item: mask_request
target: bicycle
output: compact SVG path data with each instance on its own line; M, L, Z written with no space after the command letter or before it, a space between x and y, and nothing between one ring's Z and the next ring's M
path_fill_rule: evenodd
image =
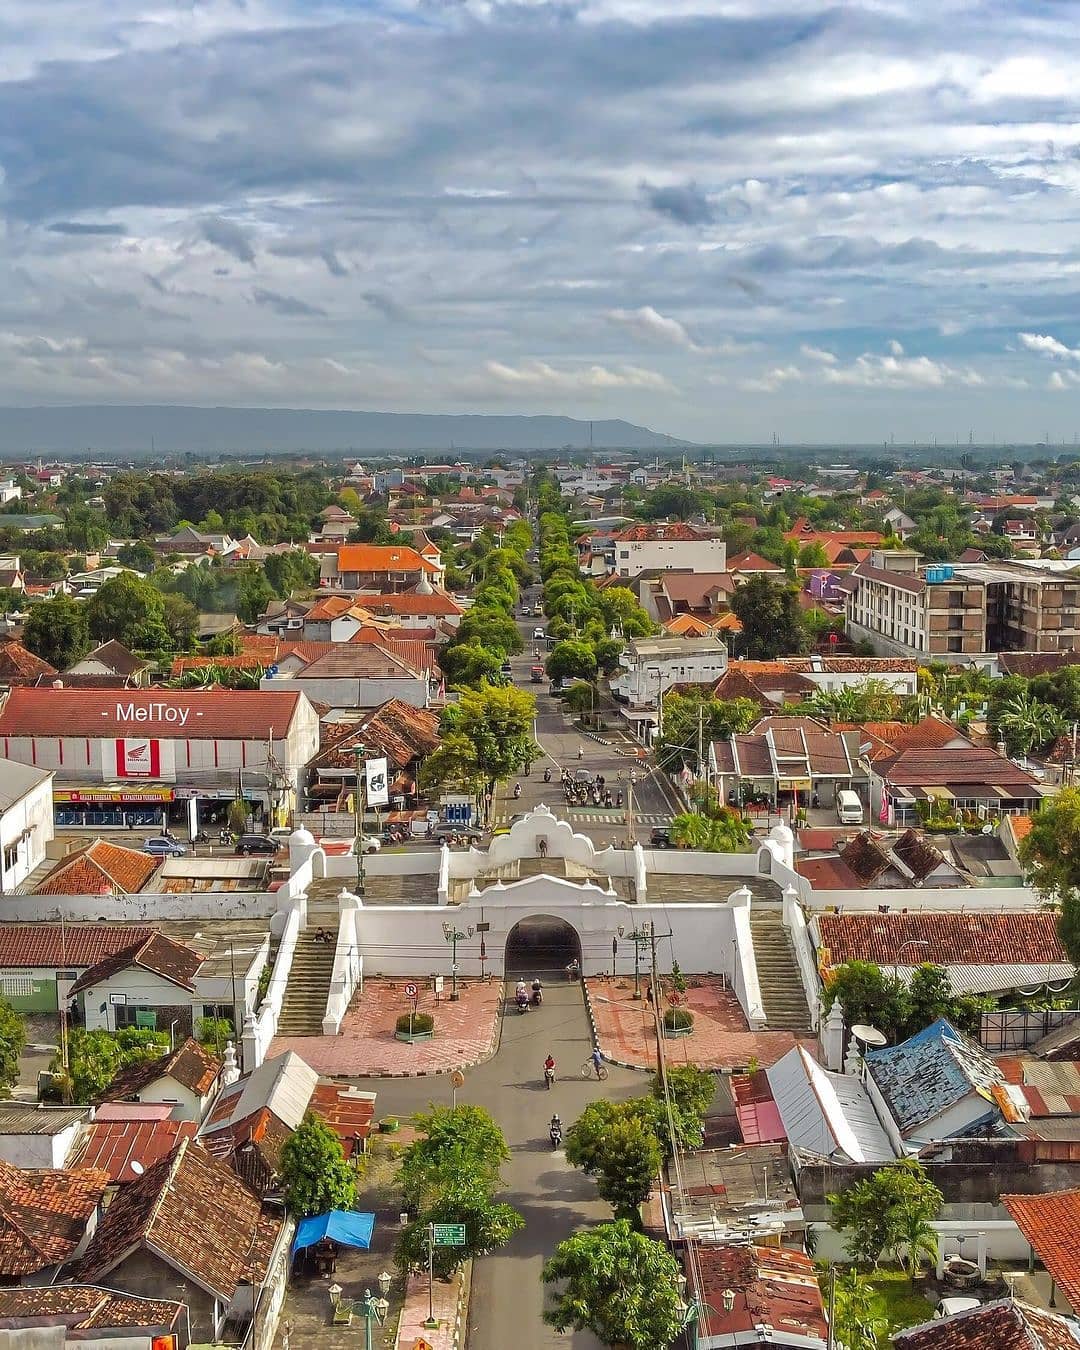
M583 1064L581 1068L581 1077L587 1079L594 1075L600 1081L606 1080L608 1076L608 1070L605 1064L601 1064L597 1067L590 1056Z

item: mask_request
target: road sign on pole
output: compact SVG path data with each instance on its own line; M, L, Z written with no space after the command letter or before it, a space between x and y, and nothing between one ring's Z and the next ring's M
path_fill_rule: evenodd
M412 983L407 983L404 988L405 998L414 999L418 996L418 988L416 984Z
M465 1224L433 1224L432 1229L433 1242L435 1246L465 1246Z

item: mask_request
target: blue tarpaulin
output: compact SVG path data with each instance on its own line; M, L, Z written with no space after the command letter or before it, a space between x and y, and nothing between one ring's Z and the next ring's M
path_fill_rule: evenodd
M369 1248L375 1221L374 1214L333 1210L324 1214L303 1219L299 1224L292 1248L292 1254L317 1243L325 1237L345 1246L364 1249Z

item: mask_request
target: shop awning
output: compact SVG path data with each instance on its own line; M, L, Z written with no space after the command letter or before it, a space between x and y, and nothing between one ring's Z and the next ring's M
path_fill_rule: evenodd
M80 804L85 805L155 803L173 801L175 791L171 785L144 783L139 784L90 786L77 788L53 788L54 803Z
M324 1214L303 1219L299 1224L292 1248L292 1255L327 1238L344 1246L362 1249L369 1249L375 1221L375 1214L332 1210Z

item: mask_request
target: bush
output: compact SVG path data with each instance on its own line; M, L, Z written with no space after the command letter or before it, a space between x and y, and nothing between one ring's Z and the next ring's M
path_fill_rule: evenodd
M664 1027L669 1031L685 1030L691 1028L694 1020L693 1015L689 1010L681 1008L670 1008L664 1011L663 1020Z
M396 1033L431 1033L434 1028L434 1020L431 1014L418 1012L411 1015L407 1013L401 1015L397 1018L395 1027Z

